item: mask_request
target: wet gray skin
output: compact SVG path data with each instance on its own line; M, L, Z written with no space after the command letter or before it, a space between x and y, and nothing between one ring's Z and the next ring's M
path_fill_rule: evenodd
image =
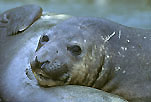
M32 70L38 82L42 86L54 86L72 84L88 86L100 89L110 93L118 95L122 97L130 102L150 102L151 100L151 54L151 45L150 47L151 39L151 30L140 29L128 27L124 26L102 18L80 17L74 17L67 20L62 23L57 25L41 36L36 52L35 56L31 62Z
M90 88L82 86L70 85L66 86L62 86L47 88L40 87L37 83L35 78L29 66L29 62L35 51L38 44L39 37L47 32L48 32L51 27L71 17L68 15L61 14L47 13L43 13L41 17L39 19L26 29L24 31L15 33L15 35L13 36L5 36L5 40L4 38L0 39L0 102L43 102L41 101L48 102L128 102L115 95L107 93L103 91L92 88ZM15 24L17 23L19 26L23 23L18 20L16 20L16 23L10 23L12 24L11 27L17 26ZM11 9L14 11L10 13L14 14L21 13L16 9ZM13 28L7 27L7 26L11 26L9 25L8 24L6 27L8 32L12 30ZM0 34L6 34L8 33L3 31L5 30L0 30ZM17 19L16 18L16 16L12 16L11 20ZM17 15L22 19L23 18L21 15ZM28 11L24 13L28 15ZM27 22L29 23L28 19L26 18ZM29 6L31 7L30 9L34 6ZM24 6L22 7L26 7L28 6ZM12 34L14 34L13 31Z

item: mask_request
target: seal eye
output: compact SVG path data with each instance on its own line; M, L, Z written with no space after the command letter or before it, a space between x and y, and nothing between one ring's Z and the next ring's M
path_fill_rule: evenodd
M49 41L49 37L47 35L43 35L41 38L41 42L48 42Z
M67 49L68 50L74 55L76 55L76 56L81 54L82 50L80 46L78 45L71 45L73 46L68 46Z

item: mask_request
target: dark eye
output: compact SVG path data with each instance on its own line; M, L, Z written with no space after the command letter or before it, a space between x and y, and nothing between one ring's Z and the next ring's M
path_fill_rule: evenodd
M47 35L43 35L41 38L41 42L48 42L49 41L49 37Z
M68 46L67 49L68 50L74 55L76 55L76 56L81 54L82 50L80 46L78 45L70 45L72 46Z

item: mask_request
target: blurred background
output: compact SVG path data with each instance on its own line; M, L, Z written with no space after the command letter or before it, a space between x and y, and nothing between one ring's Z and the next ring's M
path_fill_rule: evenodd
M0 13L4 12L5 10L26 4L35 4L39 5L44 9L42 10L47 11L55 13L62 13L71 15L76 16L85 16L100 17L104 17L122 24L129 26L143 28L151 28L151 0L0 0Z

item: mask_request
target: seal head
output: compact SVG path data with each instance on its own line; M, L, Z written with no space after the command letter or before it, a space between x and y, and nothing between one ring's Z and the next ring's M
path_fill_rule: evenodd
M40 85L45 86L52 86L70 84L76 84L81 85L92 86L96 80L99 75L99 73L102 69L102 66L104 62L105 54L104 49L103 40L101 40L97 37L97 33L99 33L99 31L94 34L95 30L90 26L88 25L92 25L96 26L95 23L97 22L91 22L87 23L88 19L84 20L77 18L70 18L72 19L66 21L61 24L59 24L51 29L50 30L50 31L45 34L40 38L38 46L36 52L35 57L33 61L31 61L31 67L34 74ZM78 22L77 24L78 20L82 20L79 23Z

